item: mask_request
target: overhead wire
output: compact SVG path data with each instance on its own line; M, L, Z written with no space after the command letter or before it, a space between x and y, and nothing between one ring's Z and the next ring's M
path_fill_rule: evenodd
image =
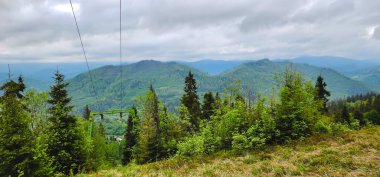
M92 90L94 95L98 100L100 105L99 109L101 112L102 107L102 103L101 102L96 94L94 81L92 73L90 69L90 68L86 52L84 46L82 38L79 27L75 13L74 8L72 2L72 0L69 0L71 7L72 13L74 18L77 31L81 45L82 50L85 60L89 76L91 84L92 84Z
M123 99L124 95L123 86L123 75L122 58L122 1L120 0L119 7L119 13L119 29L120 41L119 39L120 45L119 51L120 53L119 57L120 63L120 95L121 93L120 100L120 110L124 109L123 108Z

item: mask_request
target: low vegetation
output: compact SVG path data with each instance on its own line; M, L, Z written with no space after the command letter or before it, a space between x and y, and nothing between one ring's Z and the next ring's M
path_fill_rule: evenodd
M362 130L343 132L337 134L323 135L316 135L312 137L290 142L288 144L268 147L262 150L246 151L236 154L230 151L222 151L213 155L198 156L189 158L179 156L164 161L143 165L137 165L133 162L127 166L121 166L108 170L103 170L98 172L80 176L184 176L380 176L380 127L370 127Z

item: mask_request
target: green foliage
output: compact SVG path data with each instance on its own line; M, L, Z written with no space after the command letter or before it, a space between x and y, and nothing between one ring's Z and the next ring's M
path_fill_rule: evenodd
M215 120L214 123L214 130L215 136L220 137L221 143L222 148L229 148L231 147L232 139L234 133L239 133L239 128L242 122L241 115L238 110L231 110L221 117L220 116L220 120Z
M205 154L211 154L216 152L221 146L221 138L215 135L214 131L211 124L207 124L203 129L202 127L201 134L204 140Z
M51 91L49 92L50 98L48 101L51 105L49 109L50 116L49 120L51 124L49 128L49 135L47 143L48 144L47 153L53 160L53 166L57 172L61 172L67 175L71 172L75 174L81 170L85 169L86 155L85 148L85 137L83 127L77 124L77 120L74 116L70 115L70 113L73 107L69 105L71 100L67 93L66 88L68 84L64 80L64 76L57 72L55 75L55 85L51 86Z
M315 87L316 89L315 99L321 101L322 101L322 106L320 111L327 112L327 108L326 105L329 100L328 97L331 96L330 92L326 90L326 86L327 86L326 82L324 82L324 79L320 74L317 79Z
M192 126L192 131L197 131L199 128L199 122L198 122L201 115L201 112L199 99L197 93L197 86L196 81L192 73L191 74L190 70L188 75L185 79L184 94L181 99L181 104L182 104L186 107L189 112L190 116L190 122Z
M133 148L136 144L137 140L138 132L139 119L137 113L137 109L134 105L132 108L132 109L129 114L128 118L127 129L125 135L125 146L123 156L123 164L125 165L131 161L132 160L132 156Z
M144 163L156 161L162 157L163 150L163 146L160 127L158 104L158 99L154 90L152 86L144 97L140 99L141 104L142 108L141 111L141 117L140 132L138 137L137 146L137 151L135 152L135 156L138 163Z
M320 121L319 119L315 125L315 131L316 133L325 134L331 134L332 132L332 130L330 126L321 120Z
M371 111L364 113L364 119L368 120L374 124L376 125L380 125L380 114L379 112L375 110L371 110Z
M88 105L87 104L83 110L83 117L84 119L89 120L90 119L91 111L92 110L90 110Z
M215 100L213 96L212 92L209 92L204 94L204 98L202 106L202 119L210 120L210 118L214 113L214 108Z
M277 106L278 113L276 122L277 128L280 132L280 136L278 137L278 141L282 142L307 136L312 133L311 127L319 117L320 104L314 100L314 87L308 82L305 83L301 74L291 68L285 71L281 81L280 96L280 102Z
M275 138L279 136L280 132L277 128L276 121L269 113L268 115L268 108L264 107L264 100L260 100L257 104L255 110L257 118L255 119L257 119L253 125L247 130L247 134L249 138L252 143L252 147L255 148L261 148L263 144L271 144L275 142Z
M87 124L92 124L92 132L90 139L91 148L86 148L86 150L90 152L89 158L87 159L86 163L88 167L95 171L101 169L102 167L112 163L108 161L107 156L107 144L105 132L105 129L102 123L98 124L92 121L86 123L87 127L89 125ZM89 120L93 119L90 115Z
M237 134L232 137L233 141L232 139L232 150L238 153L241 153L250 148L250 144L248 139L245 135L239 134Z
M332 123L334 124L330 124L331 130L332 133L335 134L336 134L349 131L350 129L348 125L347 124L337 123Z
M45 133L46 133L47 129L49 125L48 118L48 111L47 104L48 96L46 92L37 92L36 90L30 89L26 91L24 99L27 106L27 109L30 114L32 120L31 123L31 130L32 130L35 137L43 136L41 135Z
M33 164L33 158L32 149L34 137L32 135L29 125L31 121L30 115L26 111L24 101L22 100L23 96L22 92L25 87L22 81L22 77L20 77L18 82L10 81L4 84L0 89L4 91L4 95L0 97L0 159L2 159L0 163L0 176L18 176L20 175L33 176L34 170L36 170Z
M32 149L32 153L34 154L33 158L36 163L36 164L38 167L34 173L35 176L47 176L45 177L53 176L54 172L54 170L51 158L47 155L46 151L47 149L47 145L45 141L42 139L46 137L38 137L36 140L36 144L34 148Z
M184 141L178 143L178 150L177 154L180 155L184 156L188 156L203 155L205 152L205 141L203 136L197 135L193 135L189 137L186 137Z

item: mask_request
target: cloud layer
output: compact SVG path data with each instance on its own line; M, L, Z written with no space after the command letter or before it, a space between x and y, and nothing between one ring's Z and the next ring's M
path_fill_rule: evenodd
M131 61L145 59L172 60L229 59L288 58L303 55L334 55L361 59L380 58L380 1L352 0L220 0L122 0L122 17L123 61ZM55 0L14 0L10 1L0 0L0 62L60 62L83 61L80 45L70 7L69 1ZM118 61L119 39L119 1L115 0L110 1L98 0L72 0L75 8L85 47L90 61Z

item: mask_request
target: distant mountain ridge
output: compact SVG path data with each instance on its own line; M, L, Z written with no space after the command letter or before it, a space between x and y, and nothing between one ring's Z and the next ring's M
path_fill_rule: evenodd
M100 109L117 108L121 101L120 86L121 78L123 78L124 97L122 105L129 106L133 104L138 96L143 94L148 90L150 83L154 86L158 94L165 104L170 107L176 106L183 92L183 85L184 79L190 70L194 74L198 84L199 96L202 97L204 93L210 91L217 92L222 92L237 80L241 80L242 85L264 95L268 95L276 85L275 75L282 73L287 66L292 64L294 68L298 70L304 74L306 78L314 83L317 76L322 73L334 98L372 91L360 82L351 79L331 69L312 66L307 64L291 63L286 61L276 62L267 59L256 61L243 63L227 71L217 75L212 75L186 65L175 62L162 62L151 60L147 60L123 66L123 77L120 77L120 66L106 66L93 70L92 73L96 81L95 86L96 93L91 93L91 85L87 74L83 73L70 80L69 90L74 99L75 106L80 107L91 102L96 107Z

